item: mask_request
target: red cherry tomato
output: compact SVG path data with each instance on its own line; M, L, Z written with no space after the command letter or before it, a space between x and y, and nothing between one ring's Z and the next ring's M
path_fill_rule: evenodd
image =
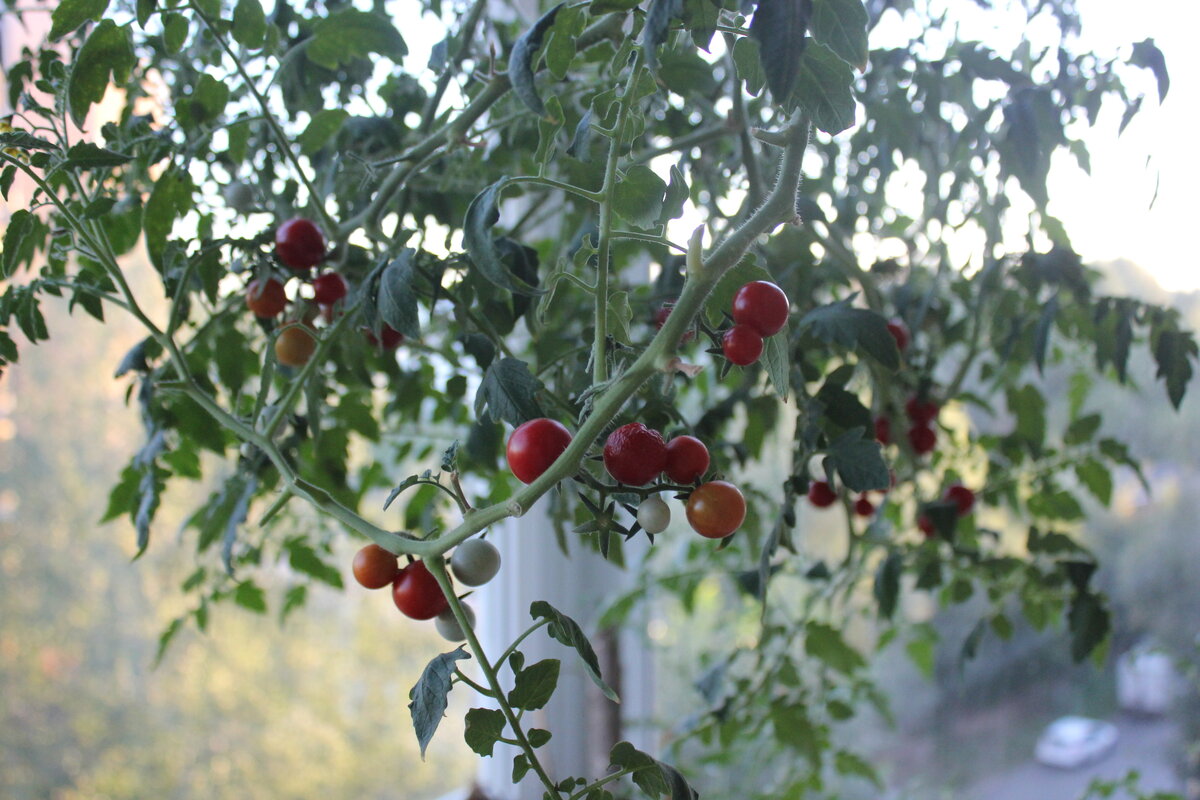
M392 585L393 601L400 611L413 619L426 620L436 617L449 607L448 601L434 577L422 562L416 561L403 568L395 578Z
M510 470L518 479L527 484L531 483L544 473L570 444L572 436L568 429L556 421L546 418L538 418L527 422L516 428L507 443L506 456Z
M701 485L691 493L686 505L686 515L689 523L698 534L707 538L719 539L729 536L741 526L746 514L746 505L744 497L737 487L727 481L713 481Z
M834 504L837 500L837 494L827 481L815 481L810 483L807 497L811 503L818 508L825 508Z
M329 272L316 277L313 281L314 301L320 305L331 306L348 295L349 287L347 281L339 272Z
M324 235L312 221L304 218L293 218L281 224L275 231L275 253L281 263L298 272L308 270L324 259L326 247Z
M652 482L667 466L667 448L661 433L640 423L629 423L613 431L608 437L604 445L603 458L605 466L610 475L619 482L632 486L642 486Z
M269 278L264 281L256 279L250 282L246 291L246 304L255 316L262 318L272 318L278 316L285 309L287 300L283 284L274 278Z
M884 416L880 416L874 420L874 431L876 440L886 446L892 442L890 419Z
M280 331L274 345L277 360L281 364L292 367L300 367L308 362L316 350L317 342L308 331L296 324Z
M374 347L386 350L393 350L403 343L405 339L404 335L396 331L389 326L384 325L378 338L369 328L363 328L363 333L368 342Z
M887 324L887 329L895 340L898 350L902 353L906 351L910 340L910 335L907 327L903 321L899 320L893 320Z
M371 543L365 546L358 551L354 557L352 566L354 577L359 584L369 589L379 589L392 583L399 571L398 560L397 556L376 544Z
M960 517L970 513L975 503L975 493L970 489L960 484L955 484L946 489L944 495L944 499L955 504Z
M733 299L732 316L736 324L749 326L764 338L773 335L782 329L786 323L790 311L788 297L776 284L765 281L754 281L744 285L738 290Z
M861 495L856 501L854 505L854 511L858 516L869 517L875 513L875 506L865 495Z
M918 516L917 523L918 529L924 534L926 538L932 538L936 533L936 529L931 518L926 514L923 513Z
M927 425L936 419L940 410L938 403L929 398L922 399L914 395L906 401L905 408L906 416L916 425Z
M757 361L763 352L763 338L752 326L741 324L736 324L725 332L722 338L722 347L725 357L731 362L740 366L747 366Z
M937 440L937 434L932 428L924 424L916 424L908 430L907 436L910 444L914 452L920 455L927 454L935 449Z
M687 484L696 481L707 471L710 463L710 456L705 444L695 437L685 435L672 438L666 445L667 460L664 471L669 479L676 483Z
M674 305L672 302L665 303L655 312L654 321L656 329L661 329L666 322L672 312ZM689 329L681 338L679 343L684 344L693 340L695 336L695 332Z

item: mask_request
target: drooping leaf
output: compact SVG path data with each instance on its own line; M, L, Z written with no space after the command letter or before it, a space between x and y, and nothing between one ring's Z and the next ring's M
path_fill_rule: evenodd
M879 613L882 618L889 619L893 616L898 601L900 585L900 580L903 564L902 556L897 552L893 552L881 563L876 573L874 584L874 595L879 608Z
M415 339L420 336L420 326L417 295L413 287L416 277L414 264L415 252L412 248L406 248L380 273L377 297L377 309L379 321L408 338Z
M310 61L328 69L335 70L348 64L356 59L365 58L374 53L397 62L409 53L404 39L388 17L378 13L363 11L353 8L345 8L322 19L314 26L313 33L304 52Z
M603 680L595 652L578 624L570 617L560 612L545 601L536 601L531 605L530 614L535 621L544 617L551 621L546 630L552 638L561 643L576 650L584 665L585 670L593 681L610 700L619 702L616 692Z
M234 596L236 604L256 613L265 613L267 609L265 592L252 581L245 581L237 585Z
M528 710L534 710L544 707L551 697L557 686L561 663L558 659L546 659L528 666L517 673L513 690L508 693L508 701L513 707Z
M3 237L3 251L0 255L0 278L7 279L14 274L20 261L26 238L31 235L35 227L36 220L33 214L25 209L16 209L12 213Z
M1111 502L1114 485L1111 473L1103 464L1092 458L1087 458L1074 464L1075 474L1083 484L1096 499L1105 506L1108 506Z
M762 360L773 387L780 400L786 402L789 398L792 361L789 345L790 332L786 323L784 328L776 334L765 339Z
M545 111L545 107L537 91L535 80L534 60L540 48L546 32L553 26L555 19L563 7L561 3L552 8L536 21L533 26L518 38L514 44L509 60L508 73L515 95L535 114L542 115Z
M666 797L670 800L693 800L699 796L675 768L658 760L634 747L630 742L624 741L616 743L610 751L610 766L619 770L629 770L631 779L646 795L652 798Z
M456 661L471 658L461 645L457 650L436 656L426 667L417 683L409 693L410 700L409 707L422 758L446 710L448 694L451 690Z
M1054 294L1043 307L1035 330L1033 350L1035 363L1039 373L1043 373L1051 332L1057 316L1059 307L1058 295Z
M776 102L781 103L786 101L795 86L801 58L807 46L806 32L812 12L812 0L759 0L750 25L750 34L759 44L760 57L767 84Z
M475 411L477 416L483 415L485 408L492 418L505 421L515 426L544 415L536 399L536 394L543 388L541 383L530 371L527 363L511 357L506 357L492 362L486 370L475 399Z
M0 132L0 147L14 147L24 150L30 150L55 151L59 149L56 145L46 140L23 131Z
M83 128L91 105L101 100L109 84L110 76L119 83L126 81L137 62L128 31L110 19L103 19L91 32L77 53L69 77L67 91L68 106L73 121L78 127Z
M463 243L472 264L487 280L499 287L517 294L537 295L545 292L520 279L502 262L502 255L491 234L491 229L499 219L499 192L508 179L502 178L484 190L471 201L465 216L463 230Z

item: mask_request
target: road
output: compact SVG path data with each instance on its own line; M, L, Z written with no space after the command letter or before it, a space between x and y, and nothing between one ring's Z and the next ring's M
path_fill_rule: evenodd
M1178 730L1168 721L1123 716L1116 720L1120 735L1116 747L1101 760L1075 770L1062 770L1044 766L1033 761L983 779L970 788L966 794L967 800L1079 800L1093 779L1119 779L1135 768L1141 775L1140 787L1143 792L1158 791L1182 792L1182 782L1173 766L1174 748L1179 739ZM1117 800L1127 800L1129 795L1121 793L1112 796Z

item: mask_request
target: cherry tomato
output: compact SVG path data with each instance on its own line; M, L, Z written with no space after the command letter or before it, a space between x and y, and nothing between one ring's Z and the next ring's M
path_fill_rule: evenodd
M936 529L932 520L927 514L922 513L918 516L917 523L918 529L924 534L926 538L932 538L936 533Z
M854 511L858 516L869 517L875 513L875 506L866 495L861 495L856 501L854 505Z
M737 487L727 481L714 481L703 484L694 490L688 499L686 507L686 515L689 523L696 532L707 538L719 539L730 535L740 527L746 516L746 505L744 497Z
M814 481L810 483L807 496L810 502L815 506L819 508L825 508L834 504L837 500L838 495L833 489L827 481Z
M326 247L325 237L318 227L310 220L297 217L282 223L275 231L275 253L281 263L296 271L306 271L324 259Z
M880 416L874 420L874 431L876 440L886 446L892 442L890 419L885 416Z
M506 455L509 467L513 474L525 484L531 483L544 473L570 444L572 436L568 429L556 421L546 418L539 418L526 422L514 430L506 445Z
M397 556L378 545L373 543L365 546L358 551L354 557L352 567L354 576L358 583L369 589L379 589L392 583L399 571L398 560Z
M944 499L954 503L957 508L957 512L959 516L964 516L971 512L975 502L975 493L970 489L960 484L955 484L947 488L944 494Z
M653 495L644 499L637 509L636 518L639 525L649 534L659 534L669 526L671 516L670 509L659 495Z
M785 326L790 311L788 297L776 284L765 281L754 281L744 285L738 290L733 299L732 316L736 324L749 326L764 338L775 334Z
M887 329L895 340L898 350L902 353L906 351L910 340L910 335L907 327L903 321L899 320L891 320L887 325Z
M667 460L664 471L671 481L681 484L692 483L701 477L708 469L710 462L709 452L703 442L693 436L683 435L672 438L666 445Z
M435 618L435 628L442 637L452 642L458 642L463 641L467 638L465 633L451 610L447 609ZM470 606L464 604L463 608L469 625L474 629L476 620L475 614Z
M927 454L935 449L937 440L937 434L932 428L925 424L916 424L908 430L907 436L913 451L919 455Z
M905 408L906 416L916 425L927 425L937 418L940 408L937 402L929 398L922 399L915 395L906 400Z
M488 541L476 538L466 540L457 546L450 560L451 569L460 583L469 586L480 586L489 582L498 573L501 563L500 554L496 547Z
M396 331L389 326L384 325L378 338L368 327L363 329L364 335L370 344L375 347L381 347L386 350L395 350L405 339L404 335Z
M348 294L349 288L347 281L339 272L329 272L316 277L312 284L315 302L323 306L332 306Z
M300 367L307 363L315 351L317 346L315 338L305 329L297 325L293 325L280 331L274 345L276 357L280 364L293 367Z
M604 445L603 458L605 466L610 475L619 482L631 486L641 486L650 483L663 471L667 464L667 449L661 433L640 423L629 423L613 431L608 437Z
M271 318L279 315L285 309L287 300L283 284L274 278L269 278L264 281L256 279L250 282L246 291L246 304L255 316L262 318Z
M673 310L674 306L673 302L666 302L655 312L654 321L656 329L661 329L666 322ZM693 340L695 336L695 331L690 329L680 338L679 344L685 344Z
M722 347L725 357L731 362L740 366L747 366L757 361L763 352L763 338L752 326L741 324L736 324L725 332L722 338Z
M448 609L449 603L433 575L422 562L416 561L403 568L395 578L392 585L393 601L400 611L413 619L426 620L434 618Z

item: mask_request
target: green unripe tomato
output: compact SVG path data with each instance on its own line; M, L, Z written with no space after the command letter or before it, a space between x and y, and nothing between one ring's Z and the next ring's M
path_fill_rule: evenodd
M659 495L652 495L644 500L638 507L636 517L639 524L647 533L652 534L660 533L668 527L671 517L671 513L668 506Z
M460 583L469 586L480 586L490 581L498 572L501 562L500 553L494 545L484 539L470 539L458 545L453 554L450 561L451 570Z
M435 618L435 628L442 637L451 642L457 642L464 641L467 637L451 609L447 609ZM472 608L464 604L464 609L469 625L474 628L476 619Z

